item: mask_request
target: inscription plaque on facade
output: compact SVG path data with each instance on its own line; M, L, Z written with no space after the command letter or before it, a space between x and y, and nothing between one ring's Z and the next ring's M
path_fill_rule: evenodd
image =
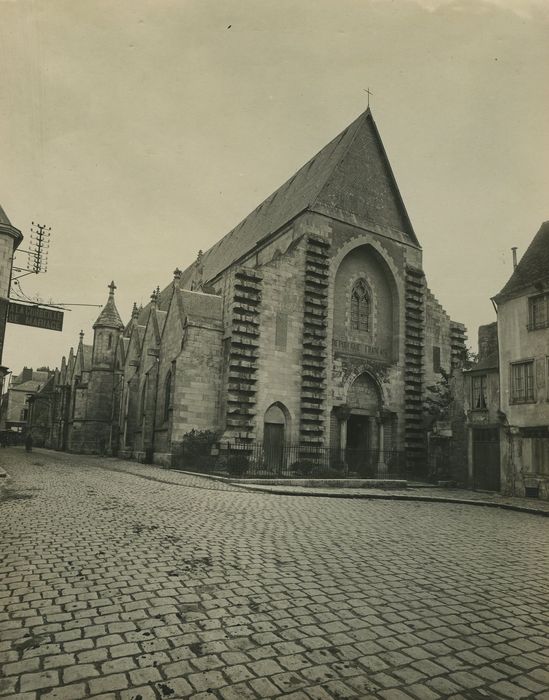
M26 305L13 302L9 302L7 321L10 323L47 329L49 330L62 331L64 315L62 311L30 305Z
M338 339L333 339L333 349L335 353L364 357L370 357L382 360L388 360L388 354L386 349L376 346L368 344Z

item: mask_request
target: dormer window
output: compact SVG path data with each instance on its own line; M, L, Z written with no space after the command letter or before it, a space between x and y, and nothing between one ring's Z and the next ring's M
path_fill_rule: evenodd
M351 327L353 330L364 331L366 332L370 330L370 294L367 286L364 280L358 280L353 287L351 295Z

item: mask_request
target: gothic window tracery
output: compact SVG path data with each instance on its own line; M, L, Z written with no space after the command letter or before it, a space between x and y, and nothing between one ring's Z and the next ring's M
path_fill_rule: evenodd
M370 294L367 286L364 280L360 279L354 284L351 295L351 327L353 330L366 331L370 331Z

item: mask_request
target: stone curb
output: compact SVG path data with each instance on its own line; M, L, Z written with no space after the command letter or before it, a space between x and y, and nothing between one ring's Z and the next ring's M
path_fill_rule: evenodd
M297 479L290 478L286 479L270 479L256 478L244 479L221 476L205 473L174 469L169 468L169 471L220 481L231 484L246 487L253 485L261 487L272 486L285 486L317 488L321 487L346 489L351 488L401 489L405 489L410 486L407 480L401 479Z
M547 517L549 517L549 510L538 509L517 504L471 499L440 496L429 496L409 494L395 494L380 488L381 493L366 493L362 494L338 492L319 491L317 487L298 492L275 487L261 486L254 484L245 484L240 480L233 481L230 478L179 470L170 470L185 474L206 478L232 484L246 490L277 495L352 499L410 501L458 504L489 507L509 510Z

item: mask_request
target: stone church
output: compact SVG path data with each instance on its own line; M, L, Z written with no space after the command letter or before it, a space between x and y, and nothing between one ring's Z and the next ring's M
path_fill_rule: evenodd
M66 395L64 410L57 412L57 434L64 434L63 443L52 437L52 445L78 451L111 450L121 455L168 465L183 436L191 430L215 430L223 442L261 444L272 453L289 444L311 449L330 448L341 453L354 450L375 452L381 464L391 454L404 454L408 468L420 474L425 463L425 435L422 403L426 386L458 365L465 349L465 326L451 320L428 288L422 268L422 250L408 216L372 114L368 109L235 227L183 272L176 270L169 286L154 292L146 308L134 308L130 321L124 327L115 305L113 284L106 305L95 324L93 346L80 345L63 363L53 384Z

